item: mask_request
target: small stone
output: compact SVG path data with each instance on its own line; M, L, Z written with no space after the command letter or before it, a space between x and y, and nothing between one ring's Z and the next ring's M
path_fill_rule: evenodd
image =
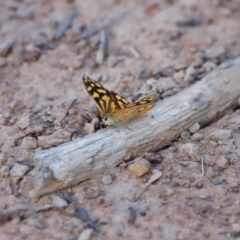
M24 131L26 135L33 135L37 134L38 135L42 133L44 129L44 126L42 125L36 125L34 126L30 126L25 129L25 131Z
M210 71L216 67L216 64L214 62L208 61L203 64L203 69L206 71L204 72L209 72Z
M216 178L212 180L212 184L215 185L219 185L223 183L224 181L223 180L219 178Z
M200 163L191 161L189 165L189 167L190 169L199 168L199 164Z
M53 124L54 122L54 126L58 127L61 126L61 121L57 119L55 120L54 120Z
M194 181L196 180L195 177L191 176L193 177L189 177L189 179L190 183L196 182Z
M70 141L71 135L72 134L65 130L60 129L62 130L59 130L50 135L46 136L38 136L38 145L39 147L48 148L60 145L61 144Z
M217 160L216 162L217 166L223 169L226 169L228 165L228 159L225 159L227 158L223 155L224 156L220 156Z
M223 129L217 129L215 130L209 134L210 139L211 139L217 142L217 141L221 140L225 140L233 138L232 137L232 132L231 130Z
M24 116L18 120L17 123L16 123L19 128L23 130L23 129L27 128L30 124L30 120L29 116Z
M95 131L95 127L93 123L85 123L84 129L83 129L86 134L94 133Z
M52 201L54 205L61 208L66 207L68 206L68 202L62 198L55 194L53 194L52 196L51 194Z
M201 214L206 212L212 209L212 207L211 203L205 202L207 203L203 203L194 207L194 211L198 214Z
M136 177L141 177L145 175L149 171L151 166L150 162L143 158L136 158L133 164L132 164L128 166L128 170L133 173Z
M192 135L191 139L194 141L199 141L203 140L204 137L203 134L199 133L194 133L196 134Z
M187 67L187 65L183 64L178 64L174 66L174 70L177 71L181 71L186 69Z
M37 139L33 137L25 137L24 139L23 137L22 143L21 145L23 149L25 149L29 150L37 148Z
M138 79L144 79L149 78L150 74L150 72L149 72L145 62L143 61L135 61L129 60L129 62L127 61L126 63L129 68L130 75Z
M10 172L9 166L5 165L6 166L2 166L0 170L0 175L3 179L4 178L9 176L9 172Z
M40 57L41 53L41 52L40 48L39 48L34 45L29 45L25 47L23 51L23 57L22 55L23 60L28 62L32 61L35 61Z
M151 85L153 90L158 90L159 92L163 92L168 90L171 89L176 86L176 84L173 79L174 78L168 77L161 77L156 81L157 80L153 81L149 81L154 79L150 79L146 82L151 84L148 85Z
M179 38L183 35L184 31L181 30L181 29L177 29L170 32L170 38L171 40L175 40Z
M173 76L175 71L173 67L169 66L171 67L167 67L161 70L161 75L165 77L172 77Z
M183 71L177 71L179 72L175 72L173 76L174 80L178 83L180 83L183 79L185 75L185 72Z
M215 172L211 169L207 169L206 173L206 177L209 179L213 179L216 175L216 172Z
M190 138L190 133L187 131L183 131L181 134L181 138L184 139L185 139L185 140Z
M185 86L189 86L193 83L194 83L195 76L198 74L197 70L192 66L191 66L187 68L185 76L183 80L183 82Z
M22 180L23 176L31 169L28 166L17 163L15 163L13 167L10 171L10 175L15 183L17 183L21 178Z
M192 134L193 133L197 132L200 128L200 124L199 123L195 123L189 130Z
M82 60L76 59L75 59L72 65L72 67L74 70L78 70L82 68L83 64Z
M223 47L219 46L220 47L214 47L207 49L205 54L207 59L214 59L218 58L223 57L225 53L225 49Z
M101 180L103 184L108 185L112 183L112 176L110 175L107 175L103 176Z
M203 188L203 182L200 181L195 184L196 189L200 189Z
M186 157L190 157L192 160L196 161L197 159L198 148L196 144L191 143L187 143L182 145L181 145L179 149L181 153L185 155Z
M83 230L80 235L79 234L78 240L90 240L92 236L93 232L94 231L90 228Z
M169 197L173 196L175 193L175 191L173 189L169 188L168 188L166 192L166 196Z
M79 112L75 109L71 108L70 110L69 108L68 114L71 115L77 115L78 113Z
M191 27L200 25L202 22L202 18L201 16L197 14L193 14L193 15L186 17L183 18L177 21L177 25L181 27L187 27L187 26Z
M8 39L7 41L3 42L0 46L0 56L2 57L6 57L7 55L11 50L14 44L14 40L12 39Z

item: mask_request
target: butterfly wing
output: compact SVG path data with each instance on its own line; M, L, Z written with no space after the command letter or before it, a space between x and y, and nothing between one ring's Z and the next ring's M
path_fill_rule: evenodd
M121 109L125 108L126 105L130 104L126 99L117 93L113 91L110 92L112 97L111 100L110 113L112 113Z
M111 102L112 96L111 92L106 89L99 83L92 80L88 77L87 76L83 76L83 82L88 93L93 99L100 112L101 115L103 116L109 113L109 109L111 108Z
M148 111L153 108L155 104L154 101L157 95L156 94L152 94L137 101L133 103L129 103L125 105L119 110L113 113L114 118L116 118L117 122L124 122L144 114Z

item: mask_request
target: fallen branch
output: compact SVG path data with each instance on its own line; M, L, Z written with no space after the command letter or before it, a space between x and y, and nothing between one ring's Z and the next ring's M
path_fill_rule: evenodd
M142 117L114 128L107 128L57 147L46 150L40 150L35 153L35 169L23 179L27 185L30 197L38 197L43 195L78 183L91 178L97 174L106 171L108 167L113 167L125 160L137 157L146 152L158 150L165 146L174 139L178 137L183 130L188 129L195 123L203 124L219 118L225 114L230 109L237 104L238 99L240 95L240 58L222 65L209 74L203 79L182 92L159 103L146 115Z

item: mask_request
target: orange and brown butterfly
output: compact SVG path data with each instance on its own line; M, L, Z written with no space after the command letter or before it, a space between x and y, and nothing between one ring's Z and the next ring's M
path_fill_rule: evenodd
M88 76L83 76L83 82L88 93L94 101L99 110L102 117L103 123L107 125L115 125L122 122L125 122L133 118L135 118L146 113L146 112L154 107L154 101L156 97L156 94L152 94L137 101L132 103L129 102L123 97L113 91L110 91L105 88L98 82L91 80Z

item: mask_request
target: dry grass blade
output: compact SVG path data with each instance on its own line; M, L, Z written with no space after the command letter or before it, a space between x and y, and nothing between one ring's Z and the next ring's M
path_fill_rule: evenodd
M158 169L153 169L152 172L153 173L149 180L148 181L145 185L142 191L138 197L136 197L135 201L139 200L142 195L148 187L150 185L162 177L163 173L162 172L157 170Z
M57 40L61 38L65 32L70 26L75 16L75 11L70 11L72 12L69 12L62 22L59 25L57 31L55 35L55 39Z

